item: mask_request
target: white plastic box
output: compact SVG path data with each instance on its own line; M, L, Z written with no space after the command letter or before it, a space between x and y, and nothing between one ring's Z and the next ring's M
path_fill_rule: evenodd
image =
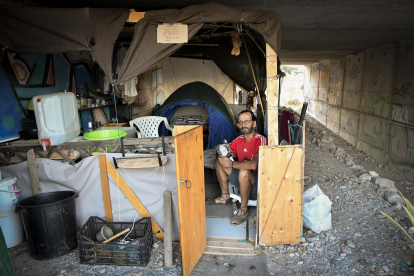
M44 148L51 145L58 145L72 139L80 134L80 129L79 118L75 94L71 92L63 92L59 93L55 93L36 96L33 99L33 105L38 131L38 139Z

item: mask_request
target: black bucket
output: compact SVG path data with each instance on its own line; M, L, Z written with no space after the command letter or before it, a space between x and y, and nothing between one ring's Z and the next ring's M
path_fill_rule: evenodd
M30 253L34 259L45 259L57 257L65 254L76 248L77 244L76 235L76 209L75 198L78 197L78 193L73 191L60 191L36 195L17 202L16 207L16 211L20 210L27 238L29 243Z

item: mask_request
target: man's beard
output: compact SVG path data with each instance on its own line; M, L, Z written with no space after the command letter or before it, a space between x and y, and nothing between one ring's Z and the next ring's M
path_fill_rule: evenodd
M250 134L254 132L254 128L252 125L250 128L246 127L241 128L240 131L242 135L245 135Z

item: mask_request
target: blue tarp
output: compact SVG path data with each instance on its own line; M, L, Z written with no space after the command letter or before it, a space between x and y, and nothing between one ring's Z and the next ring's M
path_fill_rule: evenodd
M225 116L212 105L208 103L203 102L194 100L186 100L173 103L157 111L155 115L165 117L167 118L169 122L173 114L177 111L179 107L184 106L199 106L207 108L208 112L208 118L209 140L208 149L210 149L225 139L230 143L232 141L238 136L235 130L233 125L225 118ZM168 131L162 123L160 134L168 135Z

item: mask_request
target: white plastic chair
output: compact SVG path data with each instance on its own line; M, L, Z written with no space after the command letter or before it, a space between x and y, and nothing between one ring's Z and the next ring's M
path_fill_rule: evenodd
M239 192L239 190L233 185L229 182L228 181L229 191L230 196L233 200L233 202L238 201L241 203L241 198ZM257 200L253 200L249 199L247 205L248 206L257 206ZM235 210L234 213L235 215L237 212L237 210Z
M138 138L157 137L159 137L158 131L160 123L164 122L166 128L172 132L172 136L174 136L174 128L170 126L166 117L152 116L146 116L144 117L140 117L130 121L130 123L129 121L130 127L134 127L134 125L138 127L140 132L138 132Z

